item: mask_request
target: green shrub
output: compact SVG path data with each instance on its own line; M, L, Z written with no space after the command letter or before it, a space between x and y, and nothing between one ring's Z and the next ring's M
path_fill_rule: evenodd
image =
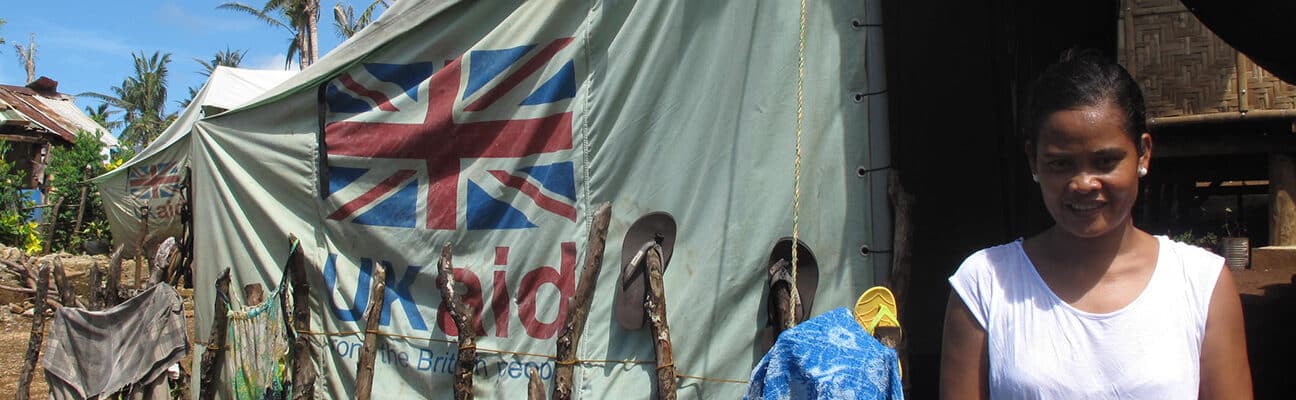
M82 217L82 229L91 223L107 225L102 205L102 201L95 187L88 179L106 172L105 161L102 144L95 135L83 132L79 132L72 146L54 146L50 153L50 161L46 171L50 176L50 190L47 202L51 204L63 198L53 233L52 250L57 249L79 253L81 242L86 239L80 232L74 232L82 187L86 189L86 197L84 213Z

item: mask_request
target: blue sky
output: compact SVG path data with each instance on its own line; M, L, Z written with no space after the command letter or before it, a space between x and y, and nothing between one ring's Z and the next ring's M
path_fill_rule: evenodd
M200 86L205 78L197 72L204 70L193 58L210 60L213 54L227 47L234 50L247 50L241 67L263 69L283 69L290 36L286 30L268 25L246 14L215 8L227 0L145 1L141 0L87 1L83 0L14 0L0 8L0 17L8 21L0 30L6 42L0 49L0 84L24 85L25 73L13 44L27 44L29 33L34 33L37 47L36 73L59 81L59 92L74 94L90 91L108 93L110 87L120 84L133 70L132 52L143 51L147 56L156 51L172 53L168 82L168 111L178 111L178 102L188 96L187 88ZM371 2L366 0L321 0L320 35L321 58L343 40L333 26L332 9L336 1L362 9ZM78 106L97 105L99 101L89 98L78 98ZM242 2L259 8L263 0L246 0Z

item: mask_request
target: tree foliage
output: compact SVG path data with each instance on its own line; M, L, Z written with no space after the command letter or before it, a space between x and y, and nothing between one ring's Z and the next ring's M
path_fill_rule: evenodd
M92 92L84 93L79 95L98 99L123 112L124 129L118 139L124 147L144 147L153 140L173 121L176 116L165 112L167 93L168 64L171 60L171 54L156 52L147 57L142 53L131 53L134 60L134 69L133 76L128 77L119 85L110 88L110 94Z
M82 217L82 228L88 222L94 222L98 225L106 224L106 217L103 210L101 196L87 179L107 172L103 154L103 145L98 139L97 135L83 131L78 133L75 140L71 146L52 146L49 159L50 163L46 170L50 177L48 201L52 205L59 197L63 198L54 232L51 250L58 249L77 252L82 241L86 239L81 233L74 231L82 188L86 189L86 200Z
M319 12L319 0L267 0L263 7L257 8L247 4L236 2L224 3L216 8L220 9L231 10L252 16L267 24L287 30L291 35L285 63L286 68L296 55L300 66L304 68L314 63L319 58L317 29Z
M379 11L379 7L386 7L386 3L381 0L375 0L357 16L352 6L340 3L336 3L334 9L334 26L339 36L345 38L350 38L370 24L375 19L375 13Z

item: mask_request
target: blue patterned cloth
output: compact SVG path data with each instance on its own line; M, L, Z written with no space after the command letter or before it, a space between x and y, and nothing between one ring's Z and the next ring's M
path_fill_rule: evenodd
M864 330L847 308L838 308L808 320L781 334L773 347L755 367L745 399L824 399L859 400L872 399L903 400L903 393L896 352L882 344Z

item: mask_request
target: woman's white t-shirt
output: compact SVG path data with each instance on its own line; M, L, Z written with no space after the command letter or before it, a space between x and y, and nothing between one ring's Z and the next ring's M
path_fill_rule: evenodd
M1134 301L1117 311L1101 314L1080 311L1060 299L1045 283L1021 247L1021 240L979 251L968 257L948 280L987 334L989 365L989 390L991 399L1194 399L1198 398L1200 354L1211 297L1224 263L1222 258L1202 249L1158 236L1159 248L1157 263L1148 285Z

